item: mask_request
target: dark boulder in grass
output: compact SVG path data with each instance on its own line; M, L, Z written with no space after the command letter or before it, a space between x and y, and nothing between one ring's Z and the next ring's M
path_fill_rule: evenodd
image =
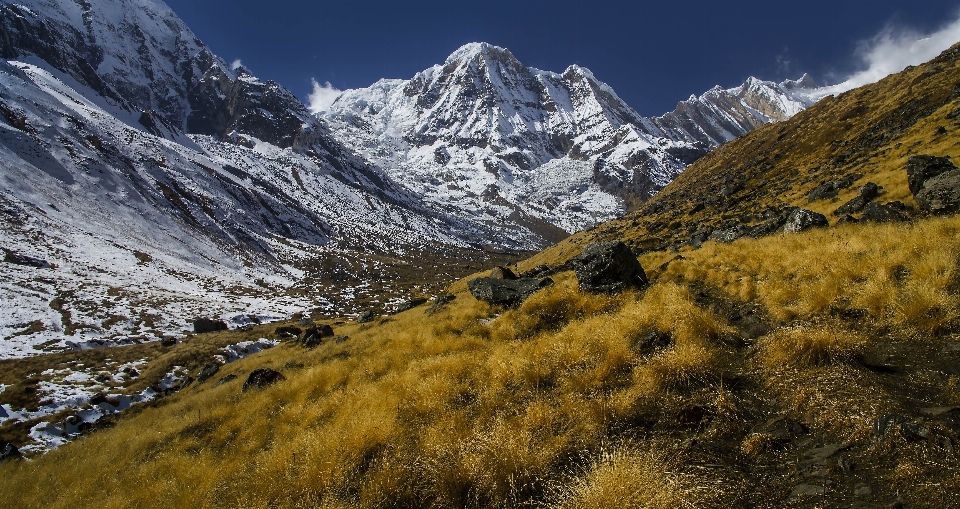
M888 204L882 204L875 202L870 202L864 207L863 212L859 220L861 222L875 222L879 223L908 221L909 218L895 207Z
M479 300L497 305L510 306L518 305L537 291L553 284L553 280L549 278L538 279L532 278L522 278L513 280L488 278L477 278L468 282L468 287L472 295Z
M218 320L214 320L207 318L199 318L193 322L195 333L203 333L227 330L228 326L225 322Z
M8 460L21 459L22 457L17 447L10 443L0 440L0 462Z
M622 241L614 241L593 243L586 246L580 255L569 261L575 272L580 290L588 292L612 292L630 288L641 288L647 285L649 281L642 267L633 253Z
M300 343L305 347L312 348L317 346L322 343L325 338L334 336L334 332L331 326L326 324L321 324L310 328L306 329L300 339Z
M858 195L836 209L832 214L839 216L854 214L859 212L878 195L879 187L875 183L869 182L859 189Z
M927 181L937 176L958 169L947 157L941 157L926 155L911 156L908 160L906 169L909 190L915 196L920 193Z
M914 195L915 200L922 209L934 214L945 214L960 211L960 169L955 169L940 174L925 181L921 190Z
M286 379L280 372L267 368L259 368L250 373L242 388L243 393L252 388L257 389L265 387Z
M293 326L280 326L275 329L275 334L280 338L284 338L288 339L293 338L299 338L303 331L299 327Z
M359 313L357 320L357 323L366 323L370 322L374 320L375 316L372 310L365 310Z
M213 362L206 365L197 373L196 377L197 383L202 383L216 374L219 370L221 365L217 362Z
M829 222L825 216L816 212L800 208L795 208L789 214L784 226L784 232L789 233L796 233L819 227L825 227L829 226Z
M417 298L405 302L399 305L391 314L396 314L405 311L409 310L422 305L428 302L428 298Z
M434 303L429 307L425 310L425 314L430 315L434 314L438 312L450 302L456 299L456 296L452 294L444 294L433 297Z

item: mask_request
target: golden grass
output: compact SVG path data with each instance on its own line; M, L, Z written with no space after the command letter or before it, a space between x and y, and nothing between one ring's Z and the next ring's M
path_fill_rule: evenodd
M515 310L499 310L463 294L434 316L415 308L374 325L338 327L350 340L307 350L288 344L225 366L220 376L233 373L238 379L220 386L196 384L152 408L146 407L106 429L27 463L0 464L0 490L26 507L265 507L511 507L530 505L558 507L720 507L730 500L753 500L750 493L731 494L720 488L743 478L735 469L693 470L682 445L691 438L715 444L718 452L700 452L699 462L723 462L734 456L772 462L770 435L751 431L752 422L773 411L791 413L821 432L868 444L872 419L878 414L908 411L898 395L857 362L883 327L889 340L929 345L956 326L958 217L898 225L861 225L719 245L710 243L659 269L674 254L654 252L641 258L654 282L647 290L610 296L579 293L572 273L558 274L555 285L536 294ZM775 328L748 350L737 346L738 330L702 298L702 288L722 302L755 304ZM239 392L245 374L262 365L282 371L288 380L258 391ZM657 330L671 338L661 349L643 350L637 343ZM784 489L778 481L762 481L755 493L777 494ZM677 416L694 408L706 416L702 422L680 423ZM761 392L749 393L723 385L734 378ZM890 485L905 489L910 485L891 473Z
M627 508L663 508L715 506L725 493L720 483L712 484L703 472L694 473L691 469L683 467L676 457L670 459L666 451L645 450L633 443L625 443L601 451L582 472L555 486L550 507L558 509L602 509L614 507Z

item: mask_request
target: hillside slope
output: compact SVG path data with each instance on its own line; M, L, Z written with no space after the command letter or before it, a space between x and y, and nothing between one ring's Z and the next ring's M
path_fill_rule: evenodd
M336 336L309 348L296 340L223 366L214 378L194 383L106 428L29 462L0 463L0 490L26 507L231 506L316 507L950 507L960 492L960 216L930 217L911 210L903 163L909 153L957 157L956 111L960 111L960 45L931 62L821 103L788 121L759 129L702 159L637 215L587 231L520 264L559 263L592 239L626 237L640 250L650 286L610 295L580 292L573 272L560 270L551 285L511 310L477 301L456 282L453 300L426 313L422 307L364 323L331 322ZM877 202L904 201L908 221L879 223L863 220L796 233L685 244L693 222L708 227L790 203L832 211L852 193L842 185L836 202L812 189L862 173L852 181L883 184ZM261 325L245 332L192 337L143 369L142 388L173 367L196 378L217 346L227 341L285 332ZM259 389L243 381L262 367L280 371L284 378ZM49 423L35 429L54 433Z

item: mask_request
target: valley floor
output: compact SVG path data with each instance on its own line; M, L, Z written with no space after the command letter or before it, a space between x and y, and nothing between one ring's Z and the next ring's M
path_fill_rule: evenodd
M310 349L291 341L222 366L216 376L144 405L113 424L37 458L0 464L0 492L24 507L521 507L885 507L949 507L960 491L960 217L918 219L910 223L841 225L819 230L643 254L640 260L652 282L646 290L609 295L581 293L572 272L555 275L556 284L535 294L516 309L499 309L473 299L462 280L451 287L457 298L430 315L421 306L364 324L330 322L338 336ZM276 324L194 337L159 354L166 366L183 365L190 377L224 345L274 335ZM285 379L261 389L241 387L256 368L276 369ZM142 383L166 373L159 362Z

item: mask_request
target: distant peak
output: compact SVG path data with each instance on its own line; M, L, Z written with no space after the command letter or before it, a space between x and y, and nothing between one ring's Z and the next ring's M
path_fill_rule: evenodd
M811 76L805 72L802 77L798 80L786 80L780 84L782 86L789 89L797 88L812 89L818 88L818 86Z
M463 45L447 57L445 64L461 61L465 59L469 59L479 54L509 54L512 58L512 54L507 49L484 42L474 42Z

